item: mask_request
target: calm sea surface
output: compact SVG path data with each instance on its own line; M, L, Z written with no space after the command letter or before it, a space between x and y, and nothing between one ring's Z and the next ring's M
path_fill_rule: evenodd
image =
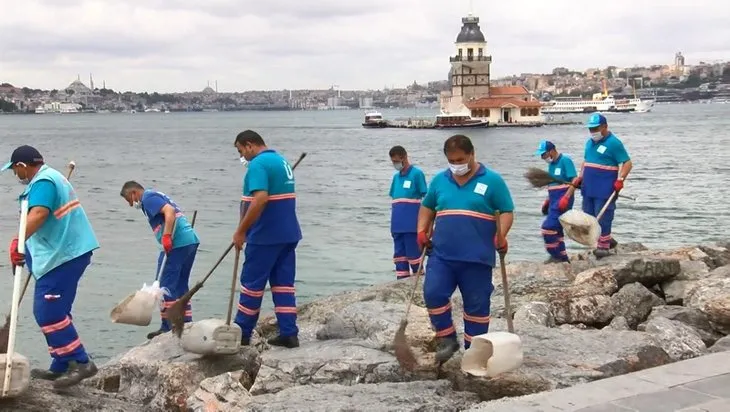
M109 310L128 294L154 279L158 248L142 213L127 206L119 194L122 183L131 179L168 194L190 214L198 209L197 229L202 241L190 284L203 277L229 243L236 225L243 170L233 143L236 133L248 128L258 131L269 145L294 162L302 151L309 154L296 171L299 216L304 237L298 249L297 297L300 303L325 295L393 279L388 190L393 172L387 150L396 143L405 146L413 162L425 170L428 179L446 166L441 147L451 131L390 129L368 130L361 128L362 110L334 111L206 113L178 113L0 116L0 160L7 158L16 146L27 143L38 148L50 165L62 171L71 159L78 163L72 181L102 245L82 279L73 312L74 322L87 349L98 363L145 340L144 336L157 322L144 329L110 323ZM659 105L649 114L608 114L609 126L626 145L635 165L624 193L638 197L636 201L620 200L614 227L618 241L640 241L649 246L660 247L727 239L730 228L730 105ZM516 204L516 221L510 236L510 260L541 260L545 258L540 231L540 204L546 193L531 189L522 176L527 167L546 164L532 155L540 139L550 139L579 163L587 134L582 126L466 131L476 146L477 159L501 173L507 181ZM194 318L225 317L233 260L232 253L193 300ZM22 305L17 347L39 367L48 366L47 345L32 317L32 286ZM17 196L23 188L10 172L0 176L0 241L8 243L17 231ZM8 312L12 286L11 272L5 252L0 258L0 285L0 317ZM414 115L414 111L384 111L385 118ZM272 309L269 293L264 297L264 310Z

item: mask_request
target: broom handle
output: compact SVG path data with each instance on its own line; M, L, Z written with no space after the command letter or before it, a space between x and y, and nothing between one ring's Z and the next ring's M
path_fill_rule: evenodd
M514 328L512 316L511 303L505 261L505 255L498 252L500 260L500 267L502 279L502 283L506 314L508 330L509 333L514 333ZM498 242L501 237L501 231L500 212L496 211L495 216Z
M168 253L166 252L165 252L159 269L156 275L155 281L158 281L161 276L161 275L165 268L167 261L168 257ZM177 219L176 218L173 222L173 227L171 235L171 238L174 239L175 232L177 228L176 221L177 223Z
M554 182L563 184L567 184L572 185L572 182L559 179L552 176L550 176L553 180ZM618 194L618 197L625 198L634 201L636 201L636 197L631 196L623 194Z
M427 247L424 246L424 249L421 254L419 266L416 274L414 282L407 305L407 307L404 318L407 319L415 295L423 269Z
M230 243L226 250L223 253L218 260L214 266L205 276L198 284L202 285L214 272L227 255L233 247L235 245L232 243Z
M228 310L226 324L230 326L231 325L232 315L234 300L236 289L236 285L238 277L238 271L240 260L240 250L236 250L235 255L235 261L234 263L232 280L230 293Z

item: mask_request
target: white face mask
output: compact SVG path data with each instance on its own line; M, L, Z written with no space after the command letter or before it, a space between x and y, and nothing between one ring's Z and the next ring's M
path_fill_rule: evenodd
M244 167L247 167L248 163L249 162L245 159L246 158L242 156L241 158L240 156L240 161Z
M403 163L401 162L396 162L392 164L394 165L395 170L400 171L403 169Z
M550 157L548 157L544 159L546 163L552 163L553 161L554 160Z
M469 165L468 163L462 164L450 164L449 162L449 167L452 173L457 176L462 176L469 172Z
M603 137L600 131L592 133L591 132L591 137L594 141L598 141L602 139Z
M141 209L141 202L137 201L134 201L133 203L133 207L136 209Z
M21 178L16 175L20 184L24 185L28 185L31 179L30 180L27 176L27 167L26 170L26 178ZM16 164L19 165L27 166L25 164L25 163L20 162Z

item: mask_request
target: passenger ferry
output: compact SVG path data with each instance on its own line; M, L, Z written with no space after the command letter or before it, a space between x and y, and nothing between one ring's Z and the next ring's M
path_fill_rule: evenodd
M384 128L388 126L386 121L383 118L382 114L378 112L369 112L365 114L365 119L361 126L368 128Z
M607 93L605 82L603 93L597 93L593 94L591 100L572 97L554 99L543 104L542 113L547 114L591 113L594 112L630 112L645 113L651 110L655 102L652 100L643 100L634 95L634 98L615 99L613 95Z

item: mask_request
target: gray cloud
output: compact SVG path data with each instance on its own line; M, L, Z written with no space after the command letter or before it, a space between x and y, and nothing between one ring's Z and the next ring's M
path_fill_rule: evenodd
M116 2L69 0L62 2L47 0L29 0L21 3L0 0L0 8L14 11L0 19L0 37L10 40L0 43L1 81L43 88L63 87L79 73L93 72L96 79L105 79L111 88L168 91L201 89L209 78L219 80L222 90L268 89L329 87L333 83L345 88L375 88L444 78L449 69L448 56L455 53L454 43L469 3L465 0L446 3L441 0L371 0L365 3L337 0L270 0L262 2L234 0L121 0ZM493 61L493 74L502 75L525 72L546 72L559 65L580 69L605 65L668 64L677 50L682 50L691 64L697 60L730 57L728 20L730 9L719 7L720 1L698 0L688 3L675 0L660 2L616 0L605 6L576 9L536 0L524 0L516 10L513 3L474 1Z

